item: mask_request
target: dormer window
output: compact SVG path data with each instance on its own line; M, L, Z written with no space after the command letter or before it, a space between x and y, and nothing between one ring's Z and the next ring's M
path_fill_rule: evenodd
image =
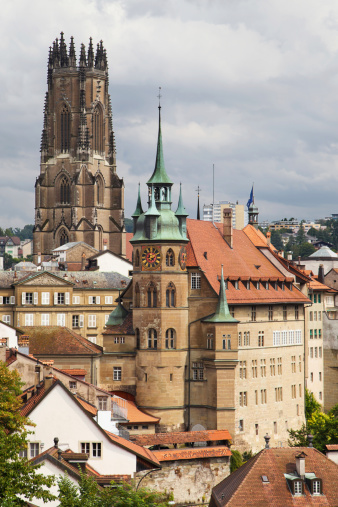
M311 494L315 495L319 494L318 495L322 493L321 489L322 483L321 485L321 480L316 479L312 481L311 480L312 488Z
M297 480L293 482L294 488L294 495L301 495L303 491L303 482L299 480L298 482Z

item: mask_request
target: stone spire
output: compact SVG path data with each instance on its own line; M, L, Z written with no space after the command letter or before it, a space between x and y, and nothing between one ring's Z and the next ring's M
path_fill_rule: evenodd
M218 302L216 312L210 317L203 319L203 322L223 323L227 322L228 323L238 323L238 320L231 316L227 302L225 291L225 285L223 273L223 266L222 264L221 273L220 288Z
M71 37L71 41L69 51L69 63L70 67L76 67L76 57L74 41L74 37L72 35Z
M88 50L88 67L91 68L94 66L94 52L93 48L92 37L90 37L90 40Z
M87 65L86 53L85 46L82 42L81 46L80 59L80 67L86 67Z

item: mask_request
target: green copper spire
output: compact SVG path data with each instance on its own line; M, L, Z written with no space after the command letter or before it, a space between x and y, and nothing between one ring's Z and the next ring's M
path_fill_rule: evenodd
M107 326L121 325L124 321L129 312L125 309L121 303L120 297L119 296L118 304L115 309L111 312L108 319L106 323L106 327Z
M140 190L140 182L139 184L138 193L138 197L137 201L136 208L132 216L133 217L139 217L143 212L141 201Z
M166 172L164 162L162 142L161 123L161 107L159 104L159 126L158 135L157 152L156 157L155 168L151 177L147 183L148 185L155 184L167 184L172 185L172 181L169 178Z
M182 187L180 182L180 192L179 196L178 207L175 213L176 216L183 216L187 217L188 215L188 213L187 213L183 203L182 192Z
M203 319L203 322L223 323L223 322L234 323L240 322L232 317L229 311L229 308L227 302L225 291L225 286L223 272L223 265L222 265L220 285L220 289L217 308L215 313L210 317Z

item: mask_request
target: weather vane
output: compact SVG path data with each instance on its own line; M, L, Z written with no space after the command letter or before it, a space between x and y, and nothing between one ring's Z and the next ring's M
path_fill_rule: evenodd
M201 190L202 190L199 186L198 184L198 188L194 191L197 191L198 193L198 197L199 195Z
M162 98L161 91L161 87L159 87L159 93L157 97L158 97L159 101L159 109L161 107L160 102L161 96Z

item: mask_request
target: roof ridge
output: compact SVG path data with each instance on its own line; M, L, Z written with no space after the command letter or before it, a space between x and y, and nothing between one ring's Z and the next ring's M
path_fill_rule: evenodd
M74 338L86 348L91 351L93 351L93 350L92 345L98 347L100 347L95 344L91 342L77 333L65 326L62 326L62 328L63 328L70 332ZM92 346L87 345L89 342Z

